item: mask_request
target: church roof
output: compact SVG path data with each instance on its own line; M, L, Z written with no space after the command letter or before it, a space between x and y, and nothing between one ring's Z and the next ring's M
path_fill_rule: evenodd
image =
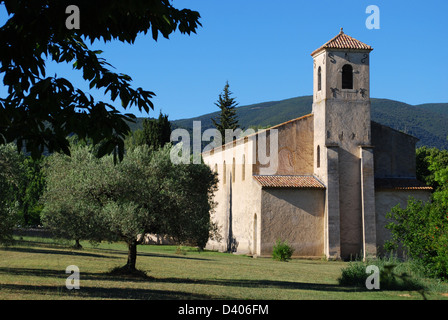
M345 34L342 27L340 33L320 47L311 53L312 56L322 50L327 48L334 49L345 49L368 50L372 50L374 49L370 46Z
M311 175L254 175L253 178L261 184L262 188L304 188L321 189L325 189L325 186L315 177Z
M375 178L375 188L381 189L402 190L432 190L433 188L418 180L414 178Z

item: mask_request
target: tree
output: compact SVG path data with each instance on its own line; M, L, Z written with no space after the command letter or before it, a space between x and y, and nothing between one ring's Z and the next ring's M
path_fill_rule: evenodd
M170 142L171 130L171 124L168 119L168 115L160 113L158 119L152 118L147 118L143 119L142 125L142 129L139 129L129 132L125 139L125 149L128 150L134 148L138 146L146 145L151 148L158 149L162 147L166 144Z
M198 165L188 164L179 164L174 166L171 171L173 175L169 182L165 191L169 196L172 201L171 207L165 215L166 226L163 232L171 237L179 244L187 244L199 247L200 249L204 248L209 239L220 239L218 227L210 218L213 214L216 203L213 200L213 195L217 188L217 174L210 169L211 168L202 162Z
M116 180L116 188L121 191L105 205L103 212L114 234L126 242L128 246L128 260L123 269L132 272L136 270L137 247L143 239L142 234L160 234L170 237L179 243L187 242L203 248L210 237L218 237L216 225L211 221L210 214L214 206L212 195L216 188L217 180L216 175L206 164L194 165L176 165L171 162L170 155L171 145L168 144L164 147L154 150L145 146L136 147L127 153L123 161L117 167L120 178Z
M440 174L443 170L442 169L448 167L448 150L440 150L436 148L429 148L424 146L416 149L416 175L418 179L437 190L440 186L439 182L437 181L435 177L436 172ZM442 181L444 180L439 178L438 181Z
M212 121L217 130L220 132L222 139L222 144L224 144L226 139L225 130L230 129L234 130L239 128L236 111L237 104L234 98L231 97L232 93L229 89L229 83L227 82L215 105L219 107L221 111L219 117L215 119L212 118Z
M177 30L184 34L195 33L200 24L198 12L187 9L180 10L173 7L170 0L156 0L152 1L138 0L123 1L115 0L100 0L93 2L85 0L76 1L81 16L80 29L67 29L66 24L66 8L74 2L66 0L55 1L45 0L28 1L24 0L0 0L9 15L7 22L0 28L0 73L3 77L3 83L8 89L5 97L0 98L0 143L17 142L19 151L24 145L35 159L46 150L69 152L69 144L66 137L74 133L83 139L90 138L94 144L101 144L97 153L101 156L112 152L122 160L124 152L124 137L129 130L128 122L136 118L131 114L121 114L112 104L101 101L95 101L92 96L73 86L67 79L55 76L46 76L46 59L59 63L72 63L74 69L81 70L85 81L89 83L90 89L103 90L113 102L119 99L123 108L127 109L135 105L141 111L149 112L153 105L151 98L156 94L141 88L134 89L131 85L132 78L125 74L112 72L110 64L100 57L101 51L88 49L87 41L103 40L107 42L113 40L133 44L138 34L150 32L154 40L158 39L159 33L166 38Z
M29 156L22 155L23 178L19 186L19 190L17 194L20 207L21 223L26 226L35 225L40 225L40 215L43 207L40 198L42 196L45 186L45 177L42 170L43 157L34 159Z
M110 155L102 159L95 158L92 146L81 143L76 143L73 138L70 148L71 156L60 153L54 153L46 159L44 169L47 181L46 188L42 198L44 206L41 219L44 226L51 230L54 237L76 241L75 247L80 248L80 240L89 240L93 242L99 242L104 239L113 240L110 236L108 227L100 214L101 204L106 194L110 191L110 186L117 177L115 173L113 164L110 164Z
M21 159L13 144L8 144L6 145L0 145L0 244L7 244L12 242L12 237L13 229L16 223L16 217L19 208L16 200L16 196L22 177Z
M421 148L417 153L417 161L421 179L433 185L435 189L430 200L426 202L418 201L412 198L409 199L406 208L403 208L399 205L395 206L387 216L392 221L385 227L392 231L392 240L387 243L386 249L395 249L401 243L410 257L422 263L428 275L448 279L448 158L448 154L443 150Z
M129 132L125 138L125 150L129 150L134 148L145 144L143 129L137 129Z
M47 173L47 187L44 197L45 204L43 221L60 236L69 239L87 239L95 241L106 240L111 241L122 240L128 245L128 261L122 269L128 272L136 272L137 245L143 240L140 236L149 233L166 235L183 242L187 241L203 247L210 236L214 235L216 228L210 219L210 212L213 207L212 194L216 187L216 176L206 164L196 165L174 165L170 158L170 143L164 147L154 150L145 145L129 149L122 161L115 165L111 154L100 159L93 156L93 146L79 146L71 148L71 157L59 154L50 157Z
M171 125L168 119L168 115L160 113L158 119L143 119L143 132L144 140L147 146L156 149L163 147L165 144L170 142L171 129Z

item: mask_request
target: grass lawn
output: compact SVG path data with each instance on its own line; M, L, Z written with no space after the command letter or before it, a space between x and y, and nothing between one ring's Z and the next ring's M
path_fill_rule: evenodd
M137 268L147 273L148 279L113 276L107 273L115 267L125 265L127 257L127 249L124 243L103 243L95 247L84 241L82 250L74 250L67 244L43 238L23 237L10 247L0 247L0 299L28 300L85 299L204 299L308 300L337 299L351 300L404 299L423 299L419 292L374 290L340 286L337 281L341 274L341 269L347 266L347 262L292 259L288 262L281 262L266 258L257 258L207 251L198 253L194 248L184 248L184 252L176 253L176 246L154 246L144 245L138 246ZM80 290L68 290L65 285L68 275L64 271L68 265L77 265L80 271ZM429 299L448 299L448 284L429 281L430 288L426 296Z

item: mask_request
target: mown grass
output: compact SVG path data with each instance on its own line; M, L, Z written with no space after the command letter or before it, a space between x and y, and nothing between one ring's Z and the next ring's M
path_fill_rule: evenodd
M342 269L348 266L348 262L292 259L288 262L281 262L266 258L257 258L207 251L199 252L194 248L183 247L181 251L175 246L138 246L137 268L146 273L146 277L136 277L110 274L110 271L125 264L127 257L127 249L124 243L103 243L95 247L84 241L82 250L74 250L69 243L61 243L51 239L24 237L11 246L0 248L0 299L37 299L41 300L70 299L208 299L304 300L353 299L422 299L420 292L405 290L368 290L364 288L340 285L338 281ZM68 290L64 284L68 276L64 271L68 265L77 265L80 271L80 290ZM444 283L437 284L431 283L431 287L425 296L429 299L448 299L448 285Z

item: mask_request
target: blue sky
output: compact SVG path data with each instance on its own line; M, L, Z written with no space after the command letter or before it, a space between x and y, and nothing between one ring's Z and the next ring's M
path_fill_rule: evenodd
M148 116L157 116L160 110L169 115L170 120L193 117L219 110L214 104L227 81L233 94L240 106L262 102L279 100L312 94L312 60L310 53L335 36L343 26L345 33L372 46L374 50L371 54L371 97L392 99L414 104L448 101L448 0L411 1L395 0L340 0L336 1L272 0L174 0L173 5L178 8L187 8L199 11L203 27L194 35L173 34L168 41L162 37L156 42L148 35L139 37L133 45L114 42L105 44L100 42L94 44L91 48L104 50L103 57L119 71L132 76L134 87L142 87L158 94L154 99L155 109ZM87 89L79 73L73 72L70 67L49 65L47 74L67 77L80 88ZM365 13L368 5L376 5L380 10L380 29L367 30L365 23L370 14ZM147 116L134 108L126 111L141 116ZM101 92L96 92L94 98L103 99Z

